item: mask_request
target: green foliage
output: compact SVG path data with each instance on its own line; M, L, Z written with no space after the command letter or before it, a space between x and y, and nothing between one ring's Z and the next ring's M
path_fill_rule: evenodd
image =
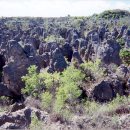
M65 107L66 101L75 101L76 98L80 96L81 92L79 88L80 82L84 77L84 76L81 72L80 70L76 69L73 67L69 67L63 72L62 73L62 74L56 72L52 74L46 73L45 75L45 72L43 73L38 74L44 79L43 81L45 84L46 88L49 93L47 92L46 95L48 95L48 99L46 96L47 99L46 100L47 104L51 103L52 96L49 95L54 95L56 96L52 99L55 100L55 105L54 103L55 107L54 105L56 111L60 111L61 109ZM41 102L45 102L44 100ZM44 99L43 97L42 99Z
M125 44L125 40L122 38L116 40L118 41L118 42L122 48L123 48Z
M101 61L99 60L94 61L96 62L89 61L84 63L80 65L81 69L83 72L83 74L84 72L86 76L95 75L93 76L99 77L99 78L103 76L104 73L103 74L104 70L103 72L103 68L100 67Z
M49 35L51 36L46 36L48 37L44 40L47 42L56 42L56 36L54 35Z
M120 52L120 56L124 63L128 65L130 64L130 50L122 49Z
M59 36L60 37L53 35L49 35L51 36L46 36L48 37L44 40L47 42L58 42L56 43L62 44L66 41L65 40L63 37Z
M88 69L94 72L96 72L100 69L99 66L101 62L99 61L101 60L96 60L95 62L89 61L90 62L86 62L82 64L81 63L81 67L85 68L83 69Z
M39 77L37 71L36 73L37 67L34 65L33 65L29 67L28 70L28 74L25 74L27 75L22 77L22 81L26 82L25 83L25 88L22 89L22 91L24 94L31 95L35 96L34 91L37 87L38 90L41 86L42 85L39 81Z
M52 94L48 93L50 92L46 92L41 95L42 105L43 108L48 109L50 106L51 108L52 98Z
M72 24L74 28L80 29L81 26L83 22L83 17L75 17L74 21L73 19L73 24Z
M65 107L66 100L67 102L68 100L70 104L73 103L74 103L75 99L76 99L80 96L81 92L79 88L80 85L80 81L84 78L84 74L82 74L80 70L76 69L72 66L70 67L68 67L62 74L61 79L61 83L59 88L58 89L56 96L56 101L55 106L57 110L61 110L64 106Z
M124 105L127 104L129 102L128 98L124 96L125 97L117 95L117 97L109 103L107 105L107 109L106 109L108 112L116 110L116 109L122 105L126 106Z
M31 123L29 127L30 130L34 130L38 129L41 130L43 127L43 122L38 120L38 118L33 114L31 118Z
M99 104L94 101L86 101L85 104L85 110L87 114L91 115L95 113L98 109L99 107L100 109L100 104Z
M36 71L37 67L36 66L32 66L28 68L28 73L27 75L22 77L22 80L25 81L25 87L22 91L26 94L35 96L34 90L36 89L40 89L43 85L45 88L46 93L45 91L41 96L42 104L43 108L48 109L50 109L50 106L54 104L55 110L59 111L66 106L67 102L70 102L67 104L73 104L80 95L81 93L80 86L81 82L84 77L84 74L79 70L73 67L74 66L69 67L61 73L58 73L56 72L52 74L45 71L38 74ZM39 96L40 94L40 90L38 94ZM53 97L53 102L52 100Z
M130 13L128 11L122 10L117 10L119 9L115 10L109 10L105 11L98 16L101 18L109 19L114 18L112 19L117 18L122 18L128 16L130 16Z
M117 109L121 106L125 106L124 107L128 105L130 101L130 97L121 96L117 95L117 97L115 99L108 103L104 104L100 104L94 101L86 101L84 107L85 105L85 110L87 114L91 115L91 116L96 114L98 117L98 113L99 115L102 114L107 113L105 114L112 112L114 113L116 110Z
M62 120L67 120L68 121L72 119L73 115L73 114L70 110L66 108L67 109L61 109L60 111L56 111L56 113L57 113L61 116Z
M40 73L39 74L39 78L41 82L41 83L45 85L47 89L51 89L53 86L53 88L57 86L59 82L60 78L60 74L56 72L52 74L53 73L49 73L45 71L46 72Z

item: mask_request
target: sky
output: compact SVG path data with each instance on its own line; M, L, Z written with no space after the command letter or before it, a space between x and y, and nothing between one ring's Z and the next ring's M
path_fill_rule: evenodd
M104 10L117 9L121 9L130 10L130 0L0 0L0 16L12 17L13 16L20 16L25 17L23 16L40 17L58 17L70 15L71 16L89 16L95 13L98 13L96 14L103 12Z

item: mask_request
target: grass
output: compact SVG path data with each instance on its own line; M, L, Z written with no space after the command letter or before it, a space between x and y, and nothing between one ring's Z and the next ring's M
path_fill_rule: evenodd
M122 97L118 95L117 96L113 101L112 101L108 103L104 104L100 104L94 101L90 102L92 101L87 101L84 106L85 106L86 115L87 114L91 115L89 116L95 115L96 112L96 115L104 114L111 115L115 115L117 114L116 110L119 108L122 109L122 112L118 113L118 114L122 113L125 108L125 106L126 108L129 103L130 105L130 96L128 97L122 96Z

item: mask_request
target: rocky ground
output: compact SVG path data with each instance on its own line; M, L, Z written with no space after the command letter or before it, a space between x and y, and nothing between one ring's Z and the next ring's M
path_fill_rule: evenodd
M107 11L99 15L88 17L76 17L46 18L1 18L0 21L0 96L2 101L1 103L0 124L0 128L5 129L36 129L34 126L47 129L65 130L78 129L89 130L93 129L128 130L130 129L130 103L129 99L130 89L130 20L130 13L126 11L117 10L115 11ZM97 60L100 60L100 66L103 70L103 77L97 69L93 75L89 69L83 71L88 74L91 80L84 81L81 87L82 95L80 95L80 99L86 97L91 100L98 102L101 106L105 103L113 100L117 95L128 98L128 102L125 101L124 106L120 105L112 111L108 111L104 113L100 111L96 111L91 116L81 112L83 114L76 114L70 117L71 119L66 118L52 112L48 112L42 109L39 104L40 100L35 99L34 97L28 101L28 97L32 96L24 94L20 91L26 86L21 77L26 75L28 72L27 68L36 64L38 73L46 71L49 73L61 73L71 65L80 70L82 70L82 64L91 62L95 64ZM30 105L29 105L31 101L35 101ZM8 103L4 103L6 99Z
M97 129L106 130L129 130L130 128L130 105L124 106L120 108L113 112L114 114L112 115L100 112L99 113L95 113L91 118L89 115L73 115L71 119L70 120L66 120L59 115L55 114L50 114L44 111L41 111L41 110L30 106L26 107L25 105L16 103L15 104L10 106L9 111L3 112L0 113L0 125L2 130L5 129L31 129L29 130L36 129L59 130L63 129L64 130L70 130L74 129L79 130L99 130Z

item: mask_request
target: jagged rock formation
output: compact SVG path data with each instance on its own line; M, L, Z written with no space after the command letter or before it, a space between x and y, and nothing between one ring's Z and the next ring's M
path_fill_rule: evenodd
M125 44L124 48L127 48L129 51L130 45L130 31L127 25L123 25L120 29L117 24L120 20L118 19L112 22L114 27L111 31L109 27L111 23L106 22L105 20L99 24L98 22L92 21L94 25L90 28L84 19L79 26L79 29L71 27L65 28L59 27L62 22L67 25L70 20L63 18L59 19L59 26L58 24L58 28L55 24L58 20L58 19L48 19L48 30L44 24L44 18L41 26L40 20L25 19L28 25L28 26L25 30L22 26L23 24L20 20L18 24L16 21L14 29L10 28L6 23L10 23L13 27L13 18L8 19L4 18L0 20L0 61L1 59L0 66L0 79L2 86L0 90L5 92L5 89L8 89L6 95L7 95L13 98L21 95L21 90L24 86L24 84L21 80L21 77L27 73L27 68L31 65L37 65L39 70L44 68L48 68L48 72L54 73L54 71L61 72L72 62L76 62L78 66L82 63L90 60L94 61L97 59L101 59L101 62L105 65L109 65L113 63L120 66L122 62L120 58L119 54L121 47L116 38L122 38L125 40ZM50 35L58 36L60 40L61 37L63 42L57 40L53 41L46 41L46 38L51 36ZM124 16L128 12L122 14L124 18ZM87 35L84 34L87 32ZM119 11L121 14L123 13ZM128 85L129 87L129 82Z

